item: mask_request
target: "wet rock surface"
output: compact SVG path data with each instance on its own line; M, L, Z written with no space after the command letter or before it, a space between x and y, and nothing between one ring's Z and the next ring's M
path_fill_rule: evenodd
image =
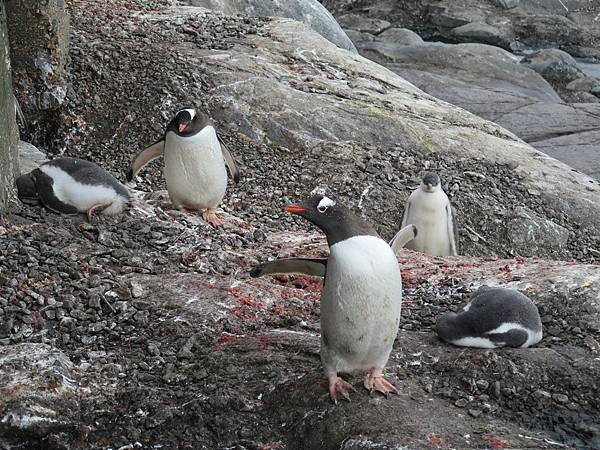
M361 1L324 3L341 18L353 15L357 19L348 25L350 34L361 54L384 65L432 95L462 107L478 115L501 125L542 151L598 179L599 173L594 158L595 135L588 133L587 123L596 131L600 90L596 89L599 79L586 73L584 69L572 56L579 56L582 61L595 61L594 50L600 41L600 28L595 18L600 12L599 5L585 1L547 2L527 1L509 5L491 1L481 2L415 2L409 0L399 4L383 1L370 6ZM351 33L352 26L359 26L361 14L364 22L385 18L392 27L406 27L419 32L426 42L407 47L405 42L394 43L383 39L376 33ZM502 53L498 47L521 54L527 53L519 65L520 56ZM567 130L562 127L561 123L571 123ZM468 43L468 46L455 45L447 43ZM539 73L538 77L529 71L525 67ZM489 44L496 47L488 47L476 44ZM541 50L532 53L531 48Z
M53 442L54 448L232 448L369 448L403 446L410 448L536 448L587 447L597 444L600 321L597 301L599 290L598 252L596 184L526 146L504 130L427 96L379 66L343 51L294 22L173 11L166 2L115 1L107 6L81 0L72 2L73 89L62 144L47 150L92 159L122 179L134 153L160 136L171 112L182 102L194 101L209 110L242 169L242 183L229 187L223 206L224 228L213 229L196 215L171 210L158 162L135 181L136 192L133 207L121 217L96 216L91 224L78 217L62 217L37 207L14 206L9 223L0 227L0 347L8 352L22 345L49 346L67 356L60 372L76 380L79 414L60 416L67 424ZM283 206L322 184L374 224L386 239L397 231L404 201L429 163L438 170L458 212L464 258L430 258L407 250L400 255L405 289L401 330L386 371L401 389L400 397L369 396L360 386L360 375L347 377L357 388L351 403L329 404L318 355L320 280L306 277L248 278L250 266L273 256L326 255L325 238L309 232L309 225L281 211ZM479 284L521 288L539 307L547 336L535 349L490 351L452 348L438 341L431 328L439 314L457 308ZM555 260L512 258L522 252L503 237L508 220L519 205L569 231L566 247L541 248L535 253ZM39 437L33 428L20 436L26 448ZM15 429L2 428L5 441Z

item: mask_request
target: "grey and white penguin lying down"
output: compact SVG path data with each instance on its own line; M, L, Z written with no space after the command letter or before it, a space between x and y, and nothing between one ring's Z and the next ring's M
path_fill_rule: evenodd
M528 297L516 290L499 287L491 287L483 286L473 293L468 302L456 313L449 312L444 314L437 320L436 329L438 336L443 340L454 345L461 346L484 348L513 347L525 348L537 344L542 338L542 325L538 309Z
M104 169L93 162L77 158L65 157L60 157L44 163L38 168L17 178L16 182L18 198L24 203L33 204L41 204L52 211L63 214L69 214L86 213L89 220L96 209L106 215L115 215L125 211L131 197L126 187Z

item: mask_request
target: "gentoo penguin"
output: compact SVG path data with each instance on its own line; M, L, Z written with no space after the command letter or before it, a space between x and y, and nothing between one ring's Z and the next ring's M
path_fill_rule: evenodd
M239 171L230 153L217 136L215 129L207 115L192 108L186 108L178 111L167 127L163 138L141 152L132 164L127 177L129 182L149 162L164 155L164 173L169 195L174 207L178 209L203 209L202 217L208 222L216 226L223 223L214 210L222 200L226 190L227 180L226 163L235 182L239 182Z
M103 214L114 215L121 213L127 206L129 202L129 194L128 189L106 171L95 163L77 158L65 157L60 157L43 164L38 168L17 178L16 182L18 198L25 203L43 204L47 208L53 211L64 214L76 214L85 211L90 221L94 210L101 210Z
M305 259L303 267L298 267L302 272L311 271L325 276L321 299L321 358L328 381L330 398L337 403L338 395L349 400L349 390L354 388L337 375L341 372L368 371L363 384L367 390L380 392L385 395L398 390L383 376L383 370L389 357L399 327L402 293L402 286L399 266L395 256L389 245L379 237L373 227L340 204L322 194L309 198L300 204L288 206L286 210L304 217L325 232L331 253L327 259ZM302 259L294 259L291 264L302 265ZM253 271L253 275L264 275L266 271Z
M483 286L472 294L467 304L457 313L446 313L439 318L436 325L437 333L441 339L454 345L483 348L512 347L519 347L526 348L539 342L542 338L542 325L538 310L534 304L528 297L516 290L498 287L491 287Z
M443 190L439 176L434 172L428 172L423 175L420 187L411 193L407 201L402 221L402 229L410 224L415 225L418 231L417 237L405 244L406 248L437 256L458 255L458 233L454 211L447 196ZM396 237L391 242L392 247L396 247L395 243Z
M324 277L326 273L327 263L327 258L287 258L283 259L276 259L255 267L251 272L251 276L256 277L271 274L299 274ZM392 249L396 254L408 242L416 237L418 231L414 225L408 225L399 231L394 238Z

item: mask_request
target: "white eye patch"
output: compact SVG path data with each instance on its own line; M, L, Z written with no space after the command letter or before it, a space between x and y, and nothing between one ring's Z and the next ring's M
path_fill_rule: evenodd
M336 202L329 198L325 196L320 200L320 201L317 207L317 210L322 213L323 213L330 207L336 204Z

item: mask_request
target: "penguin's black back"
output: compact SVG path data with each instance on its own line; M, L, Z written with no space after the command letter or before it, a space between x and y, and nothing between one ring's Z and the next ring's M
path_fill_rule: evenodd
M129 194L126 188L113 176L100 166L93 162L77 158L67 157L60 157L47 162L45 165L57 167L70 175L76 181L82 184L91 185L101 185L113 188L119 195L128 198Z
M456 313L446 313L439 318L436 325L437 334L444 340L449 342L469 337L488 339L495 343L502 343L507 346L518 347L524 344L528 338L528 333L524 330L513 328L502 333L487 334L491 331L497 329L504 324L518 324L534 333L541 332L542 326L538 310L534 303L525 295L516 290L498 287L489 287L483 286L471 295L468 305L470 305L467 311L463 308Z

